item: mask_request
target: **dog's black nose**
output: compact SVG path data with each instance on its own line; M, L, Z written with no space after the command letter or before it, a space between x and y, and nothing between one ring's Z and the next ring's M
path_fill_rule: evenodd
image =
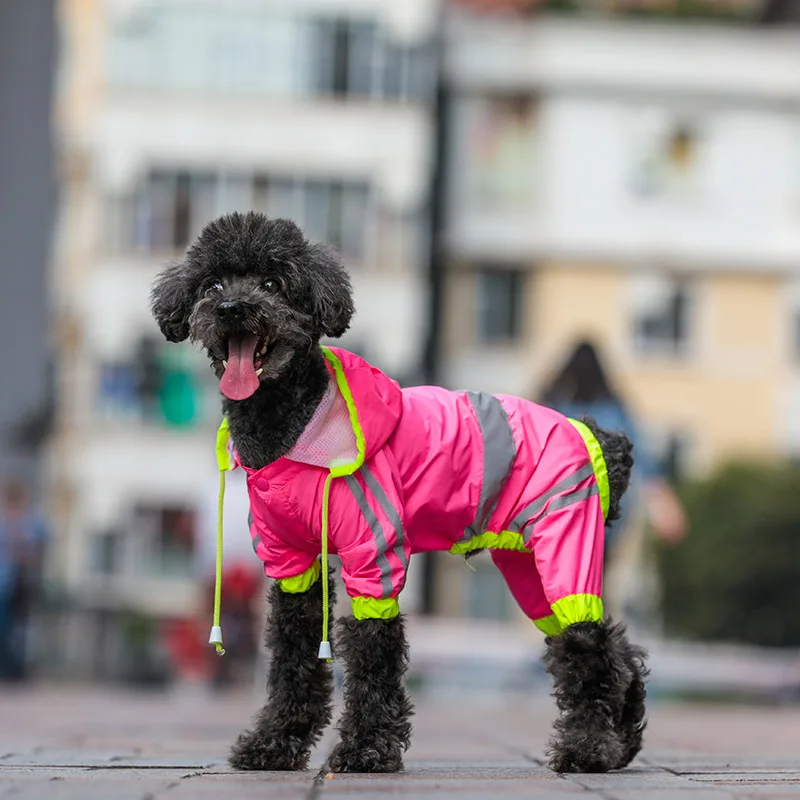
M242 303L238 301L224 301L217 306L216 313L220 320L227 322L233 322L241 320L244 315L244 307Z

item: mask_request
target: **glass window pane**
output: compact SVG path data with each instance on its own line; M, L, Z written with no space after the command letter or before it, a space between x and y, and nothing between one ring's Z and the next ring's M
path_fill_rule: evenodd
M338 245L344 258L356 261L362 261L366 251L367 229L373 216L369 201L370 197L369 188L365 185L344 185L340 199Z
M217 206L217 216L235 211L244 212L250 210L253 196L253 180L251 176L231 174L222 174L218 183Z
M465 133L465 141L456 166L456 181L463 180L464 195L467 205L477 211L523 210L530 205L533 196L536 123L532 100L525 96L471 100L463 103L458 111Z
M334 84L334 75L336 24L335 20L316 20L312 23L311 38L312 45L308 53L310 69L310 81L309 88L313 94L328 95L333 92Z
M329 226L331 199L331 188L328 183L316 181L309 181L304 183L304 213L303 217L304 231L311 241L329 242Z
M189 173L181 172L176 175L175 202L173 212L172 241L171 246L176 249L182 249L186 247L189 241L191 225L191 182Z
M348 95L355 96L369 97L373 94L374 74L374 55L377 27L373 22L350 22L348 42L349 49L347 61L347 84L345 88Z
M262 213L268 214L269 202L269 182L266 175L259 175L255 177L253 184L253 193L252 210Z
M194 240L200 233L205 225L214 219L216 214L217 177L210 174L193 174L191 180L191 207L190 240Z
M302 213L301 209L302 187L292 178L275 178L270 183L267 196L267 215L271 218L286 218L294 220L302 227Z
M136 205L133 238L134 247L147 252L171 250L173 238L172 232L173 228L176 189L175 175L167 173L154 173L144 180L137 198Z
M383 91L386 98L399 99L404 99L404 88L407 53L406 49L387 41L385 47L383 81Z
M515 270L498 270L484 270L479 274L476 288L478 315L477 333L479 340L486 342L497 342L513 340L519 336L521 327L522 293L523 289L522 272Z

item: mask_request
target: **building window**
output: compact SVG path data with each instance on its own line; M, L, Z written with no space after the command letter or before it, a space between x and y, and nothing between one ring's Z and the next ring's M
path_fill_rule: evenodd
M688 463L690 442L685 434L673 432L669 434L660 460L662 471L666 478L673 483L681 482L688 474Z
M685 353L689 339L690 293L688 284L685 280L665 278L658 276L648 275L638 277L634 284L634 304L633 323L636 348L639 352L650 354L681 355Z
M94 573L104 575L112 575L119 574L123 568L125 535L123 531L111 529L100 532L94 535L91 541L90 548L91 569Z
M307 181L300 186L302 208L297 218L303 220L305 233L312 240L325 242L336 248L346 259L359 260L364 256L365 241L364 230L368 204L368 189L366 185L348 184L341 181Z
M431 95L435 75L428 42L411 45L394 42L378 21L334 16L322 17L265 7L264 3L238 4L234 14L224 3L133 3L130 9L112 8L107 50L109 81L114 88L149 89L224 93L236 97L258 95L270 97L327 96L339 98L358 97L372 99L427 100Z
M633 158L629 180L630 189L634 196L642 200L648 200L660 198L682 200L690 199L697 190L699 143L699 125L695 120L670 113L664 109L637 109L633 123L633 141L631 149Z
M471 99L463 101L456 111L457 119L455 128L461 132L460 145L454 152L457 161L454 171L456 186L455 196L462 198L469 208L478 211L526 211L534 198L537 115L533 97L523 95Z
M524 271L512 269L487 269L477 273L476 280L477 322L477 337L481 343L495 343L512 342L521 336L524 283Z
M197 521L195 511L189 508L144 504L134 507L132 526L141 544L139 551L139 569L146 574L167 578L190 577L194 575L197 546Z
M294 220L311 240L324 242L336 248L350 262L360 262L365 259L373 218L369 186L367 182L221 173L192 173L185 171L152 171L137 187L132 197L117 198L109 203L109 232L115 252L144 252L150 254L168 254L184 250L208 222L221 214L237 211L258 210L272 217L282 216Z
M425 101L431 96L434 77L431 60L428 56L428 48L424 45L410 47L394 43L376 22L339 18L335 19L319 19L312 21L308 60L309 68L308 89L313 94L343 98L354 98L412 100Z

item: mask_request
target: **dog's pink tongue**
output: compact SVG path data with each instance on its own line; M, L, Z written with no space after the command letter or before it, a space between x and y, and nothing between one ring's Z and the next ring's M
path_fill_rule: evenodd
M254 354L258 341L258 337L247 335L242 338L230 338L227 365L219 384L220 390L229 400L243 400L248 398L256 392L259 386L259 380L254 368Z

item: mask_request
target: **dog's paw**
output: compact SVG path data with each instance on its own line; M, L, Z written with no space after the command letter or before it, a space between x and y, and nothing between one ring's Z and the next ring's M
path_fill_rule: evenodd
M307 769L309 759L309 747L292 736L265 733L255 730L241 734L232 748L228 761L233 768L241 770L274 771L294 771Z
M400 748L370 747L357 748L340 742L333 750L327 762L328 770L335 773L391 773L400 771L404 768Z
M571 739L558 739L551 741L548 752L550 769L558 773L603 773L619 768L623 755L623 746L619 738L611 733L593 735L585 735Z
M618 763L613 767L616 769L621 769L629 765L630 763L642 749L643 734L647 724L646 720L642 720L631 727L619 731L623 746L622 753Z

